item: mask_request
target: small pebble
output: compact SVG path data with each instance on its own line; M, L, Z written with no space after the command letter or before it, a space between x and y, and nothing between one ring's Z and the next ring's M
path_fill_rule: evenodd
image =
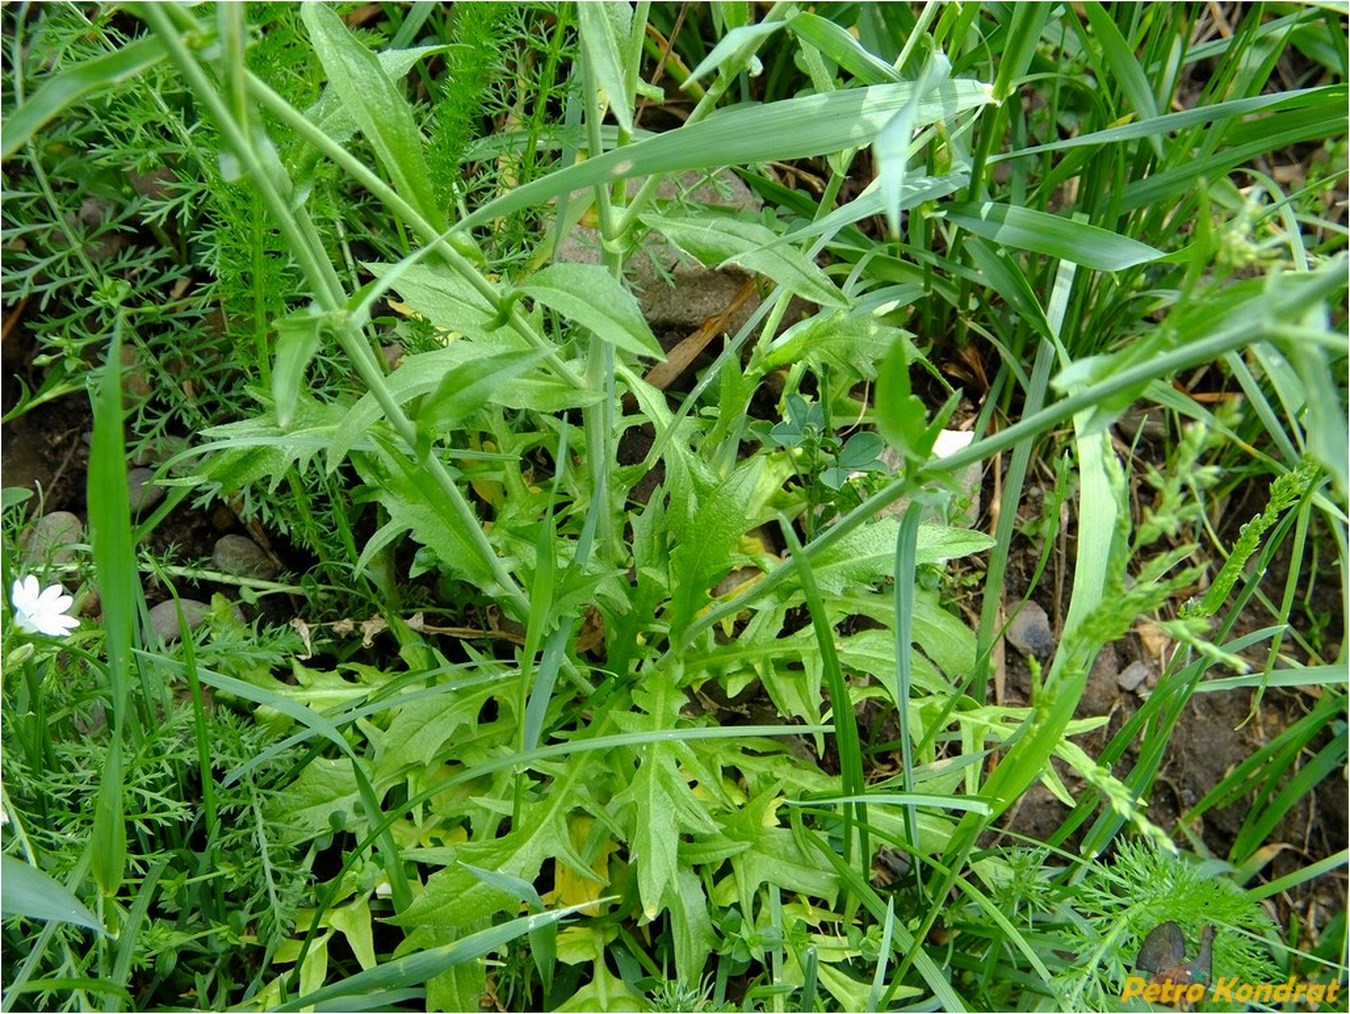
M1137 440L1153 443L1161 442L1166 438L1167 430L1163 411L1156 407L1134 406L1124 412L1115 423L1117 429L1123 438L1131 442Z
M164 488L153 483L154 472L151 468L133 468L127 476L130 505L133 514L138 514L157 505L165 496Z
M254 542L245 536L230 534L222 537L216 542L212 557L213 565L219 570L236 576L258 578L267 580L277 576L277 567L265 552Z
M84 536L83 524L77 516L67 511L55 511L41 517L28 532L24 544L22 558L25 565L44 563L65 564L74 562L76 554L73 546L81 542Z
M154 391L137 348L131 345L123 345L120 352L122 368L122 385L124 394L131 400L137 400L149 397Z
M1134 691L1143 684L1150 674L1150 669L1147 664L1139 660L1135 660L1118 673L1116 679L1121 689L1127 692Z
M1007 640L1013 644L1022 654L1036 657L1039 661L1044 662L1053 655L1055 648L1053 636L1046 613L1040 605L1033 601L1024 603L1010 624L1006 633Z
M141 448L136 456L132 461L133 465L139 467L148 467L165 462L185 449L188 442L180 437L164 436L152 441Z
M161 641L167 644L180 640L180 632L175 601L170 599L151 608L149 612L149 620L150 632ZM201 626L210 610L210 605L197 600L184 598L180 600L184 619L189 630L194 630Z

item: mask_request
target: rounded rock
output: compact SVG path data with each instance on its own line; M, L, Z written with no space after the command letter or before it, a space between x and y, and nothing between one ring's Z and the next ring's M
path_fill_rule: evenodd
M1147 664L1136 659L1116 675L1116 680L1122 690L1127 692L1134 691L1142 685L1149 678L1151 671Z
M127 477L130 506L132 513L136 514L154 507L165 497L165 489L153 483L154 473L152 469L142 467L130 470Z
M1024 602L1007 628L1006 637L1022 654L1036 657L1038 661L1045 662L1054 652L1055 646L1047 615L1042 607L1033 601Z
M174 599L163 601L149 610L149 632L166 644L179 640L181 636L176 605ZM194 630L201 626L210 610L210 605L197 600L183 598L179 600L181 604L184 620L189 630Z
M278 571L274 562L254 541L244 536L231 534L221 537L215 544L211 561L217 570L236 576L269 580L277 575Z
M83 522L75 515L66 511L54 511L39 518L24 538L22 558L25 565L48 563L57 564L68 564L74 562L76 555L74 546L84 540Z

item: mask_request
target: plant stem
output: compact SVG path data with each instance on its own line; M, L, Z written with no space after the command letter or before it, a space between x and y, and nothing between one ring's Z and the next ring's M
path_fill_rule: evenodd
M613 398L605 398L583 409L584 430L592 489L591 512L595 519L595 540L606 548L611 544L612 526L609 507L609 491ZM601 228L601 256L604 266L617 278L621 279L623 262L619 246L622 234L615 231L618 226L610 193L603 184L594 188ZM582 59L584 116L591 158L602 153L601 121L603 114L598 98L594 72L588 60ZM612 344L592 334L587 355L587 384L592 390L609 391L613 389L614 359ZM615 183L619 194L626 194L626 179ZM577 551L589 550L592 542L588 539ZM620 136L620 145L627 138Z
M416 235L442 258L445 264L466 281L492 306L500 311L505 301L497 288L469 263L468 259L448 242L446 233L440 232L374 172L330 138L260 79L250 72L246 77L251 94L303 139L347 172L399 217L408 223ZM586 388L586 382L560 358L552 344L535 330L517 307L512 304L506 316L506 323L533 347L547 352L545 361L562 380L579 391Z
M397 435L411 448L416 447L416 427L389 391L379 364L363 334L346 310L348 300L335 270L324 254L321 240L303 207L292 208L278 186L290 184L278 162L267 165L261 153L253 146L212 85L183 38L159 4L149 4L137 11L163 40L187 81L218 123L227 144L251 176L311 286L318 304L331 315L334 334L362 381L373 394ZM528 598L493 549L477 516L439 458L430 450L419 459L445 496L464 532L518 620L528 616Z

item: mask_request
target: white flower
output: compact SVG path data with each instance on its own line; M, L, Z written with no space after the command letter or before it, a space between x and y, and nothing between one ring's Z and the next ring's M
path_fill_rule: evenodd
M80 624L78 620L65 614L74 601L59 584L42 589L36 576L30 575L14 582L11 593L16 622L21 629L29 632L61 637L68 634Z
M971 444L974 438L974 433L969 431L944 430L938 434L933 447L933 455L938 458L943 458L962 450Z

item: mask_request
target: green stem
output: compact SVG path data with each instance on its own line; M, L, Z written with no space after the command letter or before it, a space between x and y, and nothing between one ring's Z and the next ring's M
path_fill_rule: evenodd
M355 179L399 218L407 222L417 236L441 257L446 265L467 282L493 307L500 311L506 302L496 287L471 265L468 259L447 240L447 234L439 231L375 173L319 129L264 82L249 72L246 79L251 94L281 121ZM533 347L547 351L546 362L559 377L575 389L586 389L586 382L560 358L552 345L533 328L514 302L507 312L506 323Z
M595 542L604 547L611 546L612 528L609 506L610 462L612 457L610 436L613 426L613 398L604 398L583 409L584 430L592 489L591 509L595 518ZM604 265L617 279L622 277L623 260L620 245L622 232L617 232L618 224L611 195L603 184L594 188L601 228L601 257ZM613 345L592 334L587 357L587 386L596 392L613 390L614 361ZM591 158L602 154L601 120L603 113L598 100L594 73L588 60L582 60L585 121ZM616 185L621 195L626 193L626 180L619 180ZM593 543L588 540L579 550L588 549ZM627 139L620 136L620 145Z
M685 122L686 126L697 122L708 115L738 76L720 71L718 77L702 96ZM647 178L629 203L617 224L618 233L624 233L643 211L663 179L660 173ZM763 20L767 23L783 19L793 4L781 0L772 7Z
M137 11L164 42L182 73L219 126L226 144L251 176L315 294L317 303L332 315L334 334L365 386L369 389L397 434L411 449L417 445L415 425L392 395L374 353L347 312L347 297L333 266L323 254L323 244L303 207L292 208L278 185L290 185L278 163L267 165L239 126L161 5L149 4ZM420 460L447 499L456 518L518 620L528 616L528 598L493 549L478 518L442 462L429 450Z

